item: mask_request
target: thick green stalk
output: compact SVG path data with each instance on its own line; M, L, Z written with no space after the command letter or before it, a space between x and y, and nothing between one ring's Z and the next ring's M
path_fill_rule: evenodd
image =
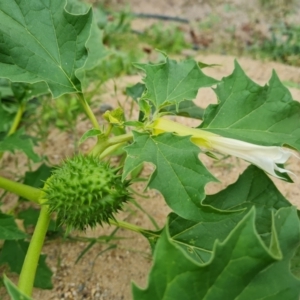
M109 147L104 150L99 156L100 159L102 159L109 155L113 153L121 147L126 145L128 143L124 142L122 143L116 144Z
M21 292L31 297L32 292L37 268L40 255L50 220L50 215L48 211L48 206L43 205L40 212L39 218L37 223L28 249L26 255L22 268L19 279L18 286Z
M79 100L82 105L84 109L86 114L92 123L94 128L99 129L100 131L100 127L98 122L95 116L87 102L84 97L82 93L78 93L77 95Z
M118 144L122 142L129 141L133 139L133 135L132 132L130 132L128 133L116 136L111 137L108 141L108 142L110 146L113 145Z
M39 200L41 194L41 190L38 189L33 187L10 180L0 176L0 188L2 188L7 191L11 192L20 196L28 200L32 201L36 203L40 203Z
M133 139L133 136L131 132L129 133L124 134L117 136L115 136L105 140L99 140L97 143L89 153L89 155L93 155L98 156L100 155L110 147L114 145L120 144L131 140Z

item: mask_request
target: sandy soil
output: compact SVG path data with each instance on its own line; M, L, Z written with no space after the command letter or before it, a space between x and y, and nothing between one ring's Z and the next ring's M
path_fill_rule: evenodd
M131 281L141 286L145 286L147 282L147 275L151 266L150 248L146 239L138 234L120 229L116 235L125 239L116 242L117 248L100 254L107 248L107 244L96 243L82 259L75 265L75 261L87 244L86 242L72 242L59 239L46 242L43 251L47 256L47 263L53 271L53 290L45 291L34 289L34 299L46 300L79 299L96 299L127 300L131 299ZM300 75L300 70L297 68L270 62L263 62L240 57L239 62L245 71L253 80L262 85L267 83L274 68L282 81L289 81L298 82ZM205 158L205 163L209 169L222 183L218 184L208 184L207 193L214 193L236 180L238 175L242 173L247 164L241 161L236 165L236 158L229 158L221 165L216 165L210 159ZM56 164L64 158L71 155L74 148L73 137L67 134L61 133L55 129L48 138L45 155L49 155L51 162ZM102 102L117 106L116 102L125 103L126 99L123 93L125 87L141 80L141 76L126 76L107 83L104 94L98 95ZM157 191L148 191L149 198L135 197L143 208L153 216L160 226L164 225L169 209ZM220 66L203 70L206 74L216 78L221 78L232 73L234 57L228 56L213 55L201 56L195 52L195 59L208 63L220 64ZM192 6L187 5L189 1L164 1L158 9L157 1L142 1L144 10L160 13L168 10L168 14L182 15L183 7L190 11L191 18L195 10ZM128 205L125 211L118 215L117 218L150 229L154 229L146 215L140 212L132 205ZM300 184L299 180L294 184L289 184L275 179L276 184L282 193L295 205L300 206ZM203 107L210 103L216 103L216 98L211 89L201 89L196 102ZM16 168L16 159L11 155L5 155L4 166L1 175L10 177ZM79 233L73 233L78 236L97 237L110 234L114 228L107 226L87 231L86 235ZM292 158L288 166L300 179L300 161ZM77 126L78 134L83 134L90 126L88 121L80 121ZM20 154L17 167L22 175L26 169L26 160ZM291 88L290 90L294 99L300 99L300 90ZM87 151L94 141L88 141L82 147L82 151ZM144 175L150 174L153 169L151 166L145 166ZM16 201L16 197L10 195L5 199L12 204ZM135 185L136 190L142 192L144 185ZM183 118L177 118L180 121L190 125L190 121ZM203 0L203 12L208 9ZM16 276L12 274L7 275L16 280ZM186 4L178 7L178 2ZM115 93L114 89L115 85L119 88ZM104 122L99 114L99 121ZM201 2L193 1L194 5ZM140 3L138 0L131 3Z

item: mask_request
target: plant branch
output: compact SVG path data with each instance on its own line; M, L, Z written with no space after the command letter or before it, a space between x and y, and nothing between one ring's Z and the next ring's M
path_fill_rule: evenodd
M89 105L84 97L82 93L78 93L77 96L79 100L83 107L86 114L92 123L94 128L99 129L100 131L100 127L98 122L94 114Z
M152 235L156 237L160 236L158 235L153 232L147 230L143 228L132 224L124 221L120 221L112 219L109 219L109 223L112 225L116 225L115 226L139 233L146 233L148 235Z
M39 199L41 194L41 190L38 189L27 185L10 180L0 176L0 188L2 188L7 191L11 192L20 196L28 200L32 201L36 203L40 203Z
M128 133L116 136L111 137L108 141L110 146L113 145L132 140L133 136L132 132L130 132Z
M14 133L17 129L19 125L23 114L25 109L25 103L21 103L18 108L18 110L13 122L9 131L7 135L8 136Z
M120 144L128 141L132 140L133 136L131 132L130 133L122 134L123 135L114 136L108 139L103 140L99 140L89 153L89 155L92 155L99 156L106 151L106 149L114 145ZM105 154L102 158L107 155Z
M40 212L39 218L27 251L20 275L18 285L20 291L29 296L31 296L32 292L37 268L41 252L46 234L49 224L50 220L50 215L48 211L48 206L43 205Z
M105 157L111 154L121 147L126 145L126 142L124 142L122 143L116 144L105 149L99 156L99 157L101 160Z
M16 115L14 119L10 129L7 134L7 136L9 136L16 132L17 129L19 125L23 114L25 109L25 103L21 103L18 108L17 114ZM4 153L5 152L0 152L0 159L1 159Z

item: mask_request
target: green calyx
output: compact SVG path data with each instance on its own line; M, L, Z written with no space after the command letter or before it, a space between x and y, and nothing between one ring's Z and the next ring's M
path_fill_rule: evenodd
M101 161L97 157L80 155L67 160L61 167L55 170L50 178L46 182L43 189L44 194L45 204L49 206L49 211L57 213L57 220L59 225L66 224L69 229L74 228L74 229L85 230L88 226L93 227L104 222L109 223L109 218L114 218L113 214L122 208L122 204L131 198L127 189L129 185L129 181L122 182L120 175L116 174L117 170L111 168L109 164Z

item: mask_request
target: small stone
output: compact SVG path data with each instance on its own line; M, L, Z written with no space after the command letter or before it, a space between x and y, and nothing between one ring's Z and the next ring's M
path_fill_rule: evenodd
M109 111L113 110L113 108L110 104L104 103L100 105L99 110L101 114L103 114L107 111Z

